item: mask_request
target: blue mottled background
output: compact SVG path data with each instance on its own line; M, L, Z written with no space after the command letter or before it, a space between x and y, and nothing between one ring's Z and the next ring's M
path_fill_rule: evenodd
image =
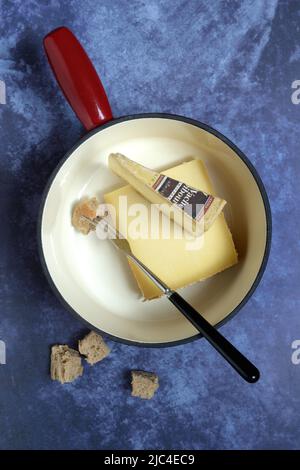
M300 338L299 251L300 218L299 199L299 140L300 107L291 102L292 82L300 78L300 5L298 1L254 0L235 1L169 0L92 0L63 2L56 0L1 1L0 78L6 82L8 103L0 105L1 182L0 186L1 224L0 244L1 280L0 339L7 343L7 364L0 367L0 449L120 448L125 449L215 449L300 448L300 366L293 365L291 342ZM142 349L111 342L112 354L102 364L86 370L82 379L65 386L50 381L49 374L49 345L59 342L74 344L85 331L80 322L67 313L52 293L42 272L37 253L36 222L41 195L49 174L72 144L83 134L83 129L66 103L52 77L42 49L42 37L50 30L62 24L69 26L82 41L102 77L115 115L156 111L183 114L210 124L232 139L248 156L260 172L271 201L274 223L273 247L267 270L258 290L240 314L222 328L222 332L257 364L263 376L257 385L247 385L231 370L204 341L167 349ZM152 402L131 398L128 384L130 367L156 370L161 378L161 388Z

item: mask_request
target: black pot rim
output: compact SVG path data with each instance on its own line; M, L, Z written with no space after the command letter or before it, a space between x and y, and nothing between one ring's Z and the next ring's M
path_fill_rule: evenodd
M257 171L253 165L243 152L232 142L228 138L218 131L210 126L197 120L180 115L164 113L143 113L141 114L125 115L108 122L90 131L81 138L77 142L64 156L53 171L43 192L39 211L37 229L38 247L39 255L44 272L49 283L54 293L64 307L89 328L104 335L113 340L128 345L133 346L159 348L181 345L202 338L202 334L197 334L190 337L179 340L161 343L148 343L133 341L118 337L101 330L82 318L80 314L73 309L63 297L54 283L47 266L42 247L42 218L45 204L49 191L54 180L59 171L65 162L80 145L92 136L111 126L127 121L148 118L160 118L181 121L202 129L217 137L231 148L247 166L255 180L258 187L264 204L267 228L266 233L266 242L264 254L261 265L259 269L256 277L251 287L240 303L221 321L214 326L219 328L233 318L249 300L258 286L261 280L267 264L270 252L272 231L272 218L269 200L263 183Z

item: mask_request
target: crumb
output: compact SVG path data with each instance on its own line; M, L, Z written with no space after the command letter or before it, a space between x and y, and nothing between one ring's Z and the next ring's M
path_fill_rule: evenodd
M92 331L79 342L78 347L79 351L82 355L86 356L86 360L89 364L93 365L98 362L104 359L110 352L110 350L100 335Z
M81 358L78 352L70 348L66 345L54 345L51 350L51 376L52 380L57 380L62 383L66 383L74 381L75 379L83 374L83 368L81 362Z
M132 391L131 395L137 397L145 399L151 399L154 395L155 391L159 388L158 376L156 374L148 372L142 371L131 371L132 379L131 383L132 387Z
M72 225L78 230L82 233L86 235L92 230L94 230L94 226L93 226L87 221L81 218L82 215L92 220L97 219L97 209L99 205L99 202L96 197L90 199L86 199L82 200L76 204L73 210L72 215Z

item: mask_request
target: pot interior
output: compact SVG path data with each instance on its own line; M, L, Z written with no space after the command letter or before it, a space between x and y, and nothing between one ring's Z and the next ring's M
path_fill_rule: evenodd
M173 342L187 339L198 333L166 298L143 302L140 298L140 294L124 256L112 246L110 242L98 240L94 234L85 237L75 231L70 222L72 208L75 202L85 196L96 196L103 201L103 194L118 187L123 183L107 168L107 158L110 152L120 152L137 161L154 169L162 170L193 158L201 159L205 164L219 196L227 200L225 213L239 256L239 264L207 280L183 289L179 292L214 325L222 321L235 310L248 294L260 270L264 257L267 240L267 225L265 205L258 184L247 165L230 146L211 133L188 122L164 117L144 117L139 119L121 120L90 135L85 141L75 148L62 165L53 180L45 201L41 222L41 238L43 255L48 272L57 290L70 307L93 327L123 340L152 344Z

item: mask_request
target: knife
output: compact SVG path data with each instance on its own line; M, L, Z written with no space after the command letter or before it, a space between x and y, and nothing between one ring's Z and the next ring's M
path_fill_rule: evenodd
M182 297L168 286L146 266L133 254L127 239L123 237L117 229L106 219L92 220L84 216L80 216L85 220L89 222L95 229L100 223L107 230L110 240L116 248L120 250L140 268L164 294L169 300L204 337L223 357L243 379L250 383L254 383L258 381L260 376L259 370L231 343L195 309Z

